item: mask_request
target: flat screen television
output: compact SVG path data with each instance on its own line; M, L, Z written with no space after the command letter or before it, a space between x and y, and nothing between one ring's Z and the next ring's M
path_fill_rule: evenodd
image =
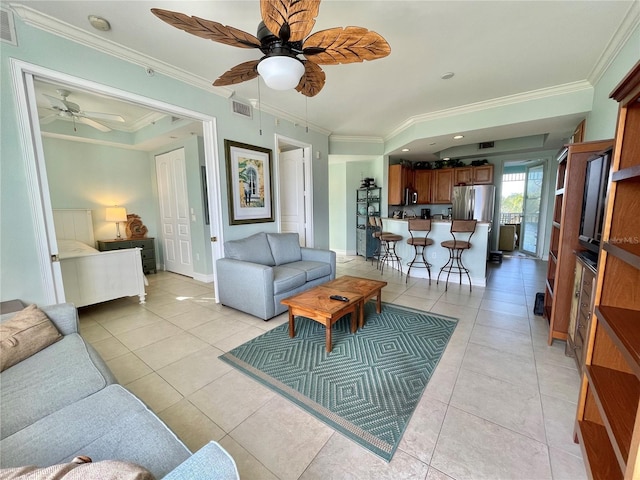
M581 221L579 233L579 243L585 248L597 256L600 247L607 190L612 150L610 149L592 157L587 161L587 165L581 216Z

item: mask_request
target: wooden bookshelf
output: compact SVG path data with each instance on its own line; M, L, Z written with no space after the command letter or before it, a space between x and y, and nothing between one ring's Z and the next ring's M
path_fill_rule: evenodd
M552 343L554 339L567 340L567 334L570 321L571 301L573 294L572 289L574 281L575 259L575 252L584 250L578 242L587 161L590 157L611 147L614 140L599 141L568 144L559 152L553 219L551 230L549 257L544 305L545 316L549 322L548 344ZM562 282L555 282L555 278L562 279Z
M639 449L640 445L640 185L640 80L640 61L610 96L620 103L603 232L604 242L600 250L593 315L588 335L585 370L583 374L576 419L576 435L579 439L589 476L594 479L640 479Z

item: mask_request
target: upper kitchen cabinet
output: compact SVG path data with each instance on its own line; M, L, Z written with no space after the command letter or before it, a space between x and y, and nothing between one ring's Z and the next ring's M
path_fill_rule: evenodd
M417 193L417 204L427 204L432 203L432 170L414 170L414 180L413 185Z
M484 164L486 165L476 166L472 167L473 171L473 183L476 185L493 185L494 173L494 164Z
M469 185L473 184L473 167L469 166L470 167L461 167L455 168L454 173L454 185Z
M403 205L407 203L407 199L405 197L407 193L407 189L411 189L411 193L415 191L413 185L414 181L413 176L414 171L408 167L399 164L389 166L388 183L388 203L391 205ZM411 201L410 203L415 203L415 201Z
M455 169L451 168L444 168L442 169L433 170L432 193L432 199L431 203L438 204L448 204L452 203L454 172Z
M459 167L454 169L454 185L493 185L493 180L494 166L491 164L484 164L486 165L477 166Z

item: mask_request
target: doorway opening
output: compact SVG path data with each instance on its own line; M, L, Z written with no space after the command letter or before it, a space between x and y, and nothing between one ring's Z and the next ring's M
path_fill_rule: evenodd
M209 236L219 242L212 241L207 247L211 252L215 298L217 298L217 284L215 260L222 256L222 219L219 195L219 163L217 159L217 142L214 117L206 115L135 94L45 68L12 59L11 68L18 111L20 128L25 134L22 142L30 196L38 246L38 259L43 278L47 303L60 303L65 301L64 285L60 267L58 245L53 217L52 199L45 160L36 82L54 84L63 88L123 103L127 103L169 116L197 122L202 126L203 154L207 190L211 193L204 200L207 204L207 211L211 213L211 220L206 227ZM75 123L64 126L64 130L80 130L80 123L97 130L103 120L88 123L80 118L72 118ZM64 104L53 93L48 106ZM66 96L58 92L65 101Z
M520 162L509 162L505 163L503 172L500 207L500 220L499 249L507 255L512 254L539 257L539 250L541 246L539 240L540 226L540 214L542 206L542 200L544 180L544 165L539 160Z
M276 207L279 232L287 232L298 233L301 247L314 247L313 228L313 209L312 148L311 144L304 143L276 134L276 177L278 181L278 193Z

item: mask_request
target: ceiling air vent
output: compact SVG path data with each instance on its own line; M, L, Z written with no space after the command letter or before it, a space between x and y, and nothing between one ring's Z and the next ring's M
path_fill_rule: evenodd
M478 144L478 148L481 149L495 148L494 147L494 143L493 141L491 142L482 142Z
M0 8L0 40L7 43L17 46L16 34L15 29L14 21L12 12L4 8Z
M231 100L232 112L238 115L243 116L248 118L252 118L252 110L251 106L237 101L238 100Z

